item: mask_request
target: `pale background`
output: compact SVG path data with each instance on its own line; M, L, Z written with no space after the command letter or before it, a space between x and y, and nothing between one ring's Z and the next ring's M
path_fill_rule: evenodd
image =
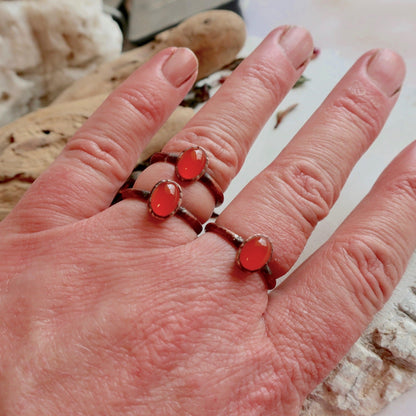
M407 63L408 73L399 101L390 118L377 141L357 166L330 217L318 227L307 250L305 256L324 240L370 188L376 178L388 162L405 146L416 138L416 24L416 0L240 0L240 5L246 21L249 38L248 49L252 47L273 28L281 24L291 24L302 25L310 30L318 47L322 50L322 54L306 71L306 75L311 79L310 85L302 91L293 91L282 104L282 108L294 102L300 102L298 108L273 133L271 125L265 127L248 160L252 161L242 171L225 196L230 200L253 175L265 165L264 159L273 157L278 152L309 116L346 70L358 57L369 49L387 47L392 48L401 53ZM414 416L416 412L416 387L381 411L380 416Z
M301 25L309 29L312 33L316 44L323 48L337 49L344 57L354 59L366 50L376 47L388 47L396 50L406 57L409 69L408 74L408 81L416 85L416 0L240 0L240 5L246 20L249 34L263 37L271 29L280 24L292 24Z

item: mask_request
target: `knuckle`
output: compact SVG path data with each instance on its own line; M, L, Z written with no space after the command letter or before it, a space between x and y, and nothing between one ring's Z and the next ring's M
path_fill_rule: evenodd
M284 85L289 83L283 79L282 74L273 67L268 66L260 62L253 65L246 69L241 85L247 86L245 87L251 91L248 91L248 95L258 94L259 91L268 93L272 98L275 103L281 100L283 96Z
M336 270L340 270L347 287L352 293L359 306L369 310L373 313L381 308L389 297L396 283L399 279L401 275L400 270L400 263L393 253L390 246L376 236L367 233L367 235L351 236L347 238L339 239L331 245L331 257Z
M198 145L204 148L208 153L209 163L209 167L215 179L224 190L227 187L232 178L236 175L240 168L244 157L245 151L241 146L236 138L226 128L224 123L221 127L211 126L193 126L192 128L183 130L181 134L176 137L174 145L176 149L185 149L192 145Z
M416 200L416 172L412 173L413 172L406 172L394 178L394 180L388 186L388 190L391 194L399 196L403 196L407 198L411 198L412 200Z
M86 137L81 134L74 137L67 145L66 152L76 158L82 165L90 168L103 174L107 177L114 177L117 181L121 181L125 180L125 172L127 164L127 154L117 142L104 136Z
M340 97L334 101L334 107L341 111L342 119L346 119L349 123L351 121L354 125L364 132L367 137L374 137L381 128L382 124L381 116L379 114L379 107L373 96L363 87L359 83L355 83L350 88L346 89Z
M140 119L143 122L149 125L157 125L161 124L165 113L164 109L165 107L164 101L160 95L150 85L145 89L140 90L124 88L118 93L110 98L113 101L116 108L123 108L133 113L136 119Z
M80 162L96 171L103 173L106 177L120 181L125 181L125 171L130 168L131 158L131 152L127 144L123 145L123 141L118 140L117 134L123 134L122 130L108 129L103 127L95 129L93 133L86 134L80 133L76 135L68 142L66 150L76 157ZM107 98L115 108L123 109L125 113L130 113L128 119L140 120L141 124L146 128L151 128L162 123L164 115L164 107L158 94L153 93L150 86L146 90L141 91L125 88L116 94Z
M291 196L292 203L296 208L309 223L314 226L328 214L337 196L338 192L335 185L329 175L313 161L297 159L288 161L285 165L280 176L285 188L287 188L286 193Z

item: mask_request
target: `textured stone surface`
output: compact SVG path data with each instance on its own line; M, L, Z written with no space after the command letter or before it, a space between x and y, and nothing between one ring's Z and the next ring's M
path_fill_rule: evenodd
M414 255L402 280L389 301L377 315L359 340L329 376L316 389L308 398L301 413L302 416L367 416L374 415L384 407L416 384L416 255Z
M107 15L102 12L102 0L26 0L16 1L0 1L0 125L5 124L31 111L49 104L61 91L77 79L89 72L99 64L116 57L121 53L122 35L117 24Z

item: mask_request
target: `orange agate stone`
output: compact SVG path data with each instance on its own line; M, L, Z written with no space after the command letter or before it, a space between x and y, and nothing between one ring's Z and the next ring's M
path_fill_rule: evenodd
M149 202L149 208L151 212L155 217L160 218L166 218L172 215L176 212L180 205L182 200L182 192L180 186L176 182L168 180L164 180L157 183L154 187L150 195Z
M240 266L244 269L251 272L257 271L263 268L267 264L271 257L272 251L272 245L268 238L264 236L258 235L254 235L245 241L241 246L237 254L237 261Z
M178 175L181 179L189 181L198 179L202 176L205 171L207 162L207 156L205 152L202 148L198 147L193 147L189 149L184 151L179 157L176 164L176 171Z

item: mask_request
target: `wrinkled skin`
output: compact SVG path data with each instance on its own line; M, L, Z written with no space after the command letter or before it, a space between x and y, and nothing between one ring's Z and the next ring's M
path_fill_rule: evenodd
M297 415L306 396L341 359L391 293L404 270L416 241L416 150L413 144L403 151L386 170L365 199L327 242L276 289L267 294L260 274L243 272L234 264L235 248L214 232L197 236L188 224L176 216L160 222L149 215L145 203L130 198L111 206L111 201L131 171L137 157L157 129L180 102L195 80L197 62L190 51L171 48L158 54L121 85L75 135L55 163L33 185L10 215L0 225L0 414L5 416L50 415ZM270 266L275 278L291 269L317 223L328 214L354 164L377 136L397 98L404 75L404 62L395 52L373 50L362 56L274 162L258 175L221 214L216 222L245 237L260 232L269 236L275 246ZM166 145L165 151L180 151L194 144L203 146L210 156L209 171L224 190L240 168L257 134L306 66L314 48L309 33L305 29L281 27L272 32L188 125ZM215 206L212 196L202 183L183 184L183 205L205 223ZM140 175L135 187L149 190L161 178L174 178L173 165L157 162Z

